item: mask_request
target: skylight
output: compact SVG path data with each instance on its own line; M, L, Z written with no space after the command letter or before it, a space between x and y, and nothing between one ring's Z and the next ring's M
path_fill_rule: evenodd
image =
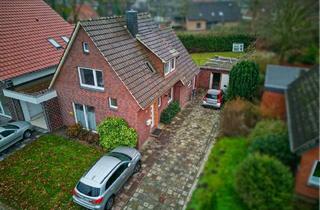
M147 67L148 67L151 72L155 73L155 69L153 67L150 62L146 62Z
M61 37L67 44L69 42L69 38L66 36L61 36Z
M52 38L48 39L48 40L54 47L58 49L62 47L61 46L57 41Z

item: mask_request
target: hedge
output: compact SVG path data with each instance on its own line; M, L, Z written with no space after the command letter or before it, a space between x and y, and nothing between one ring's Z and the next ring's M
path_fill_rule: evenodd
M166 109L165 108L161 114L160 118L160 122L165 124L169 124L178 112L181 110L180 107L179 103L177 101L173 101L175 102L170 103L168 107Z
M180 33L182 34L178 34L179 39L181 40L183 44L190 53L199 52L221 52L232 51L232 47L233 43L244 43L244 50L245 50L256 40L253 36L245 34L224 35L210 34L211 33L202 34Z

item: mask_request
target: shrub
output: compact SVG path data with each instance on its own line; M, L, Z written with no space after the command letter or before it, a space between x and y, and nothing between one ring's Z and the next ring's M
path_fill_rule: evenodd
M255 139L259 138L273 134L277 135L282 134L286 134L287 132L287 128L284 122L280 120L276 120L268 119L267 120L263 120L259 121L251 132L248 138L249 141L251 142Z
M236 190L244 202L250 209L265 210L272 210L276 209L280 210L287 209L292 209L291 201L293 192L293 178L288 168L275 158L264 155L255 154L250 156L242 162L237 170L235 184Z
M137 143L138 136L136 131L132 128L130 128L128 124L124 119L116 117L108 117L98 125L98 129L97 129L100 136L100 145L105 148L105 149L110 150L118 146L124 146L135 147Z
M220 126L221 135L228 136L243 136L248 135L250 131L260 119L260 115L259 108L255 105L248 101L237 98L237 99L229 101L224 105L222 112L221 127Z
M172 120L181 109L180 110L180 106L178 102L177 101L173 101L175 102L170 103L168 107L162 111L160 118L160 122L165 123L163 124L167 124L171 123Z
M67 126L66 135L70 138L78 138L80 134L83 129L81 125L79 124L75 124L73 125L72 125L68 127Z
M233 43L244 43L245 50L256 40L253 36L245 34L232 34L224 35L209 33L198 34L192 33L181 33L177 35L181 41L186 48L190 53L199 52L219 52L232 51L232 47Z
M248 100L252 100L256 94L258 86L259 80L259 73L258 66L256 63L249 61L242 61L233 66L233 67L230 72L230 77L228 89L228 98L231 99L238 97L244 98Z
M274 157L281 161L282 163L293 168L295 167L296 156L290 151L289 141L288 134L286 133L280 133L278 134L269 134L264 136L258 137L254 139L249 147L249 152L253 153L256 152Z

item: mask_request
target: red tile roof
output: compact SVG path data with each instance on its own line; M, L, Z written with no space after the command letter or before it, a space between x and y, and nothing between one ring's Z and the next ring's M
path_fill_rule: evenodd
M68 23L53 10L42 0L1 0L0 5L0 80L4 80L49 67L57 65L63 53L66 44L60 36L70 36L74 27ZM48 38L54 38L62 47L62 49L56 49L53 45L48 42Z

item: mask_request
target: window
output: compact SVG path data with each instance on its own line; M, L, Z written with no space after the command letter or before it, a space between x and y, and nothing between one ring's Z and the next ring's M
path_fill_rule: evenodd
M219 13L219 16L223 16L224 14L221 10Z
M79 68L80 85L83 87L93 88L95 89L104 90L104 85L102 71L98 70L91 69L87 68Z
M83 127L89 130L93 130L94 131L96 130L96 126L95 111L94 107L80 104L74 103L73 105L75 117L76 123L78 123Z
M171 88L169 92L168 99L169 97L168 102L169 103L171 103L173 99L173 88Z
M202 27L202 23L201 22L197 22L196 24L196 28L199 29Z
M6 137L14 133L14 130L6 130L0 133L2 135L0 136Z
M187 83L187 87L191 87L192 81L190 81Z
M110 177L106 183L105 188L106 191L117 179L123 172L128 166L128 163L123 163Z
M113 98L109 98L109 107L115 109L117 109L118 108L117 99Z
M169 61L170 62L165 63L164 68L164 74L166 75L175 70L176 64L176 58L174 58Z
M161 107L161 97L162 96L158 97L158 107Z
M83 49L84 53L89 53L89 47L88 43L84 42L82 43L83 45Z
M318 160L317 159L314 163L308 182L309 185L317 187L320 187L320 161Z
M64 41L64 42L68 43L69 42L69 38L65 36L61 36L61 37Z
M99 196L100 194L100 190L99 188L95 188L87 185L81 182L79 182L77 186L77 190L83 194L88 196L95 197Z
M154 73L156 72L154 68L153 67L150 62L146 62L146 64L149 70Z
M56 48L57 49L59 49L63 47L55 40L51 38L47 40Z
M7 102L7 98L3 95L0 95L0 115L10 118L11 118L10 113L9 107L6 102Z
M211 15L214 16L215 16L215 12L212 12Z
M244 50L244 44L242 43L233 43L233 47L232 51L235 52L243 52Z

